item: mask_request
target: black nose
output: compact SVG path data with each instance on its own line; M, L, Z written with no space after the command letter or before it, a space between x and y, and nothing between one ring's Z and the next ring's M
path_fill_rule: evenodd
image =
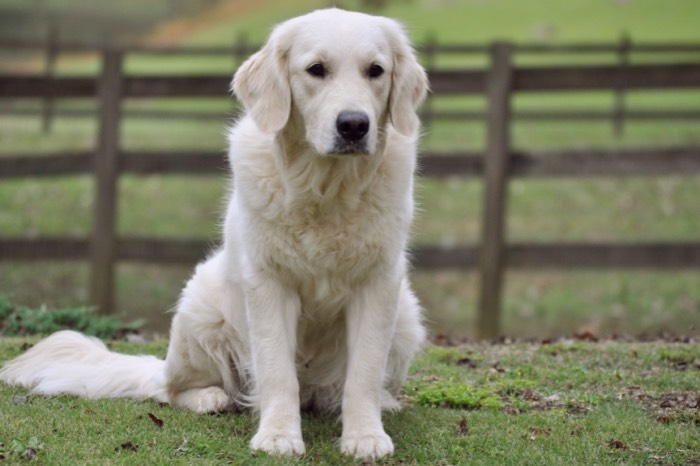
M338 116L336 122L336 127L338 132L342 138L348 141L358 141L364 137L369 131L369 118L364 112L352 111L343 111Z

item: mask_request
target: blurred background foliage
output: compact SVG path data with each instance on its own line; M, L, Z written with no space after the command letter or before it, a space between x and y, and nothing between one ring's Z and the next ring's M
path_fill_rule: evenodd
M497 39L546 44L582 42L613 43L626 36L633 42L700 42L700 3L696 0L532 0L342 0L333 5L396 17L403 21L415 42L486 44ZM0 0L0 42L29 41L111 45L228 46L240 41L259 45L276 22L331 3L323 0L227 0L124 0L117 2L86 0ZM507 273L503 327L507 335L544 336L588 329L600 333L700 333L700 272L696 270L673 271L521 271ZM700 179L695 174L681 177L515 180L509 189L508 239L522 241L650 240L677 241L700 239ZM125 235L200 237L216 243L225 181L222 177L121 177L119 233ZM0 181L0 236L84 235L90 231L93 183L86 177ZM580 122L514 122L513 144L518 149L652 147L700 145L699 121L626 121L623 134L615 134L610 121ZM121 146L128 149L180 150L190 149L225 150L225 132L236 107L224 91L220 99L167 99L126 102L126 110L192 111L220 112L221 118L193 121L125 118ZM478 239L482 190L479 179L420 180L417 187L422 210L415 227L414 242L451 244ZM0 102L0 156L92 149L95 143L95 118L60 117L60 110L93 109L92 101L55 101L56 116L50 134L43 134L38 116L10 112L15 102ZM78 263L0 263L0 293L10 294L15 302L32 306L82 306L87 304L87 264ZM173 305L192 267L127 264L118 265L118 307L129 319L145 318L149 329L165 332L170 317L164 312ZM471 271L415 272L414 281L434 333L473 337L477 278ZM242 57L211 56L159 57L133 55L126 62L129 73L232 73ZM480 121L435 122L426 129L421 147L438 150L482 150L485 126ZM515 110L574 108L611 111L616 98L611 91L574 94L517 95L513 103ZM625 104L631 109L700 109L700 93L696 90L625 93ZM41 73L45 65L42 52L11 50L0 45L0 73ZM517 63L535 64L616 63L617 55L560 55L517 56ZM94 74L100 67L96 56L74 53L60 55L56 65L59 75ZM488 63L484 55L439 56L432 65L451 68L482 67ZM484 109L483 97L440 98L431 103L435 109ZM698 52L681 55L631 56L630 61L700 61ZM39 111L42 102L27 102L28 108Z

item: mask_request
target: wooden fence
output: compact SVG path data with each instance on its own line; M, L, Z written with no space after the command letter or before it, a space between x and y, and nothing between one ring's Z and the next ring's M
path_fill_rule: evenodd
M700 88L700 62L666 64L526 67L514 65L512 44L497 43L488 48L491 66L477 70L429 70L433 95L484 95L488 101L486 113L487 139L485 153L422 153L422 175L431 177L458 176L484 177L485 191L480 243L453 247L423 246L414 251L414 264L420 268L477 268L480 278L478 331L482 337L498 336L503 274L506 268L700 268L700 241L625 243L506 243L504 234L508 181L515 177L561 177L700 174L700 147L689 147L610 151L563 150L544 153L514 152L510 146L511 102L514 93L597 90L646 89ZM91 174L96 181L94 224L89 238L0 238L0 260L90 260L91 300L105 314L113 309L115 261L140 261L160 263L193 263L202 257L210 245L207 241L118 237L115 231L118 177L123 174L201 174L222 172L222 153L167 152L163 153L120 150L119 136L124 98L188 97L219 97L226 94L231 76L129 76L123 72L125 49L109 49L102 51L102 71L99 77L73 77L0 75L0 100L30 98L62 99L95 97L98 104L99 126L95 152L0 157L0 178Z

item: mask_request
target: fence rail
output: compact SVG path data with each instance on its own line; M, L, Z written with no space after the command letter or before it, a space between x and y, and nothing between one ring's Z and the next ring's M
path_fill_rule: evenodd
M499 43L488 47L435 47L429 52L490 53L491 66L482 70L429 70L434 95L485 95L487 111L467 113L473 118L485 118L488 142L484 153L424 153L421 158L421 175L434 177L457 176L482 177L485 188L481 238L477 244L450 247L420 246L413 251L416 266L428 269L442 268L477 269L480 276L479 333L485 337L498 335L502 279L505 268L700 268L700 241L627 243L507 243L504 233L508 181L515 177L562 177L700 174L700 147L683 147L609 151L603 150L564 150L545 152L516 152L510 147L509 128L515 115L510 106L515 93L595 90L700 88L700 62L629 65L518 67L512 58L515 51L539 52L536 47L529 49L510 44ZM221 152L144 152L119 150L119 132L125 98L189 97L219 97L227 93L231 76L126 76L123 67L125 53L153 53L157 51L135 49L102 51L102 74L97 77L57 77L50 75L0 75L0 100L95 98L99 135L95 151L0 157L0 179L34 176L92 175L96 180L94 226L90 238L0 238L0 260L89 260L91 264L91 300L105 313L113 309L113 272L115 261L139 261L165 263L191 263L201 258L212 245L202 240L118 237L115 231L118 177L123 174L215 174L223 172L227 166ZM570 115L574 119L602 115L579 113ZM669 112L677 118L698 112ZM618 49L602 47L581 51L596 52ZM668 46L646 46L659 53ZM687 46L689 51L700 51L700 46ZM161 50L156 53L179 53L175 50ZM642 112L637 117L653 116ZM211 49L207 53L224 52Z
M607 150L562 150L539 152L510 152L509 177L584 177L651 176L700 174L700 145L675 148ZM161 152L119 151L119 172L138 175L167 174L211 175L220 174L227 169L227 162L220 151L198 152ZM90 152L69 152L46 155L31 155L0 157L0 180L4 178L83 175L94 173L95 155ZM458 176L481 177L484 171L484 155L480 153L454 152L424 152L421 156L420 175L440 178Z
M623 82L625 90L669 88L696 88L700 79L700 63L680 64L655 64L630 65L622 69L618 65L595 66L564 66L515 69L512 74L510 92L572 91L617 89ZM123 98L194 97L220 97L228 91L230 76L213 75L209 76L127 76L123 78ZM99 83L93 78L85 77L0 76L0 98L43 98L49 95L53 98L77 98L94 97ZM483 94L487 88L488 70L433 70L430 75L431 89L434 94L447 95Z
M610 242L560 243L512 243L504 246L505 264L508 268L521 269L635 269L643 268L656 269L697 269L700 265L700 241L679 243L649 242L621 243ZM117 239L115 260L163 264L191 264L201 259L214 246L210 241L193 239L163 239L130 237ZM12 238L0 240L0 259L17 261L68 260L89 260L91 241L86 238L47 238L33 239ZM418 268L429 270L451 269L462 270L479 268L480 247L476 245L444 246L427 246L412 248L412 264Z

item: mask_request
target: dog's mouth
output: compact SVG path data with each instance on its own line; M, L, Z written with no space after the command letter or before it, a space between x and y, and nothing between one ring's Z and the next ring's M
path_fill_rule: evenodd
M333 146L327 155L334 156L350 156L369 155L370 153L367 142L365 139L357 141L349 141L338 136L334 142Z

